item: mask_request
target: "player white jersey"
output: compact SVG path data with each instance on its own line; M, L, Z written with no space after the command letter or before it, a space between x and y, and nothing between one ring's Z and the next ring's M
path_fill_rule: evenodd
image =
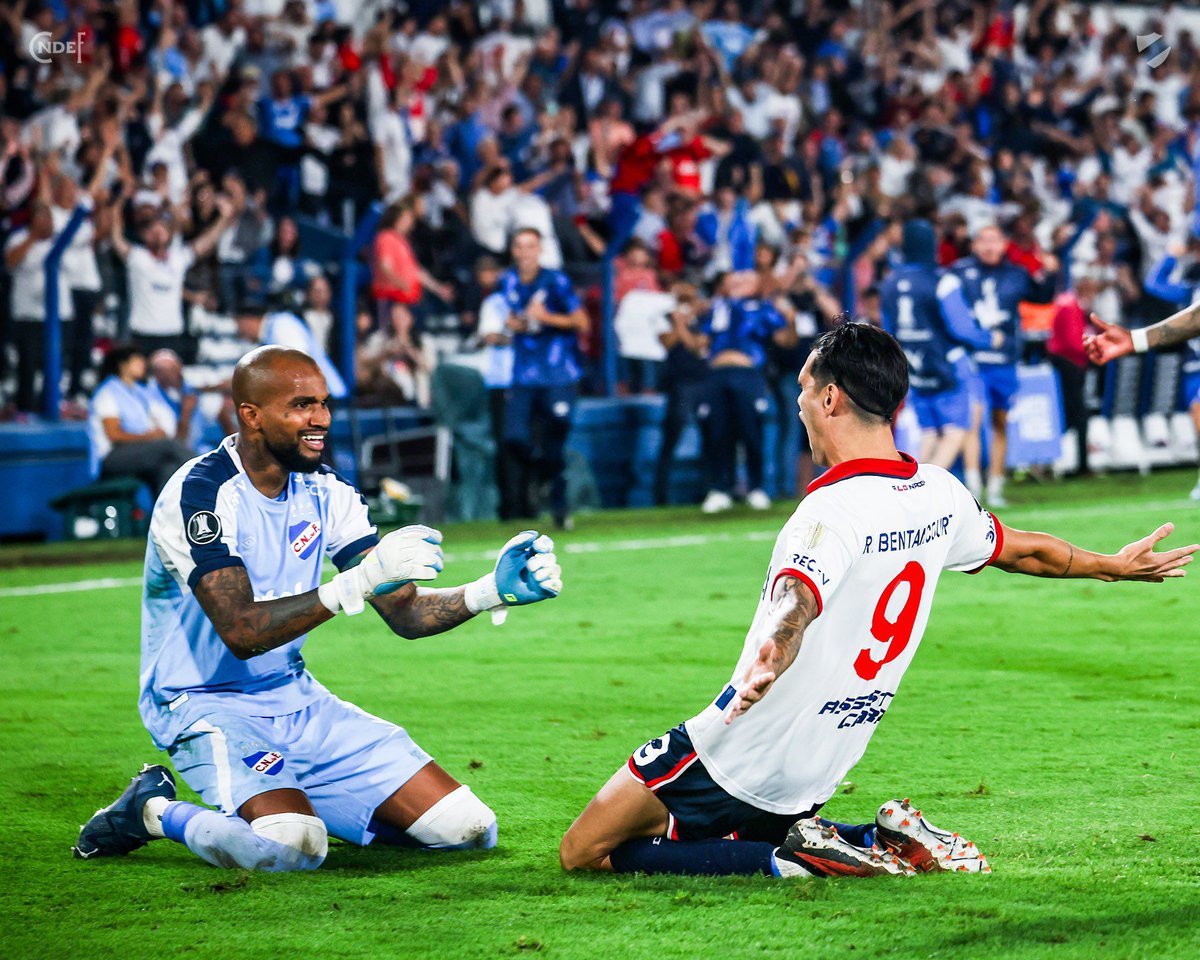
M1003 530L994 516L981 508L964 486L945 469L904 460L855 460L838 465L816 480L776 541L757 611L730 685L714 703L685 724L697 754L714 780L730 794L765 811L787 814L803 812L827 800L861 757L914 655L927 622L938 577L943 569L976 572L995 559L1002 547ZM778 626L778 614L772 617L772 595L781 576L797 577L813 591L821 611L805 632L798 656L758 704L727 726L723 720L735 688Z
M232 436L211 452L182 466L165 486L154 507L145 562L139 707L143 721L159 748L166 749L190 723L215 710L259 716L279 716L301 710L325 691L306 670L301 652L305 636L246 661L240 660L229 651L192 592L203 575L226 566L245 567L256 601L306 593L320 585L323 556L329 556L340 569L377 542L376 529L369 521L366 501L354 486L325 466L312 474L292 473L279 499L269 499L254 487L241 462Z

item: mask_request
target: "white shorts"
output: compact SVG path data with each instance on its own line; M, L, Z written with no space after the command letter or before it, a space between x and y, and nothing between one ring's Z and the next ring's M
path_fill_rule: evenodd
M365 847L375 836L370 824L376 809L433 758L417 745L402 727L371 715L329 693L296 713L274 717L254 717L231 713L214 713L192 723L168 751L178 773L206 802L231 816L250 798L271 790L298 789L306 794L331 835Z

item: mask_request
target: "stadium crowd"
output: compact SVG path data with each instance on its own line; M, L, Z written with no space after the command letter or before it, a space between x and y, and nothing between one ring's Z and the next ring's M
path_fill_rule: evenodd
M890 324L881 290L906 257L913 223L932 226L934 267L958 270L969 292L972 266L1017 271L1012 305L984 284L967 299L975 326L989 332L1014 323L1003 349L1008 365L1048 356L1059 375L1066 425L1076 432L1079 470L1088 469L1087 419L1098 403L1081 345L1088 312L1134 327L1168 314L1200 285L1200 245L1194 215L1200 132L1200 53L1172 3L1146 9L1142 32L1162 35L1148 50L1104 6L1037 0L1014 11L1007 1L480 0L397 4L333 0L19 0L0 19L0 233L5 252L0 374L8 419L41 410L46 259L65 235L58 291L68 415L94 417L101 469L130 471L122 445L154 444L141 473L159 477L211 427L231 430L228 373L251 343L288 343L319 358L335 398L353 391L359 403L430 405L439 362L473 355L493 398L504 514L525 514L534 481L560 481L575 393L603 390L605 313L611 308L620 389L667 395L656 495L667 500L673 453L687 422L700 419L712 469L706 510L731 505L742 446L750 506L766 507L765 458L799 464L774 491L786 495L812 477L794 411L795 378L814 338L844 317ZM992 433L1002 444L1006 398L975 392L962 438L970 484L980 490L979 423L990 404ZM352 331L341 328L342 238L367 227ZM353 343L355 384L342 383L337 363ZM921 428L945 438L945 417L935 409ZM775 417L778 451L765 451L763 422ZM1002 475L993 470L988 497L1002 503Z

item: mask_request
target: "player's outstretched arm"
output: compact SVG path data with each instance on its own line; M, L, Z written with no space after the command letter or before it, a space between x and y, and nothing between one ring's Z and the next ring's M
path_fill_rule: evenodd
M250 659L293 641L342 610L349 614L361 612L367 599L400 591L416 580L433 580L442 568L441 533L428 527L414 526L391 532L353 568L343 571L317 589L294 596L256 602L247 570L241 565L220 568L203 575L194 588L195 597L225 643L238 659Z
M393 595L372 599L371 604L394 632L407 639L427 637L450 630L483 611L491 611L496 622L509 606L524 605L555 597L562 591L562 572L554 553L552 539L535 531L525 531L511 539L501 549L494 570L478 580L460 587L444 589L410 587Z
M810 623L820 614L820 604L812 591L803 581L791 576L783 576L774 584L772 612L777 624L770 639L763 643L756 660L747 669L726 717L726 724L730 723L764 697L777 678L793 664L800 649L805 631Z
M1168 578L1183 577L1186 572L1183 568L1191 562L1200 545L1195 544L1163 552L1155 552L1155 546L1173 532L1174 524L1166 523L1147 536L1126 546L1116 554L1108 555L1087 551L1064 540L1045 533L1020 531L1005 526L1003 548L992 565L1008 572L1051 578L1086 578L1107 581L1135 581L1160 582Z
M1130 331L1114 324L1108 324L1094 314L1090 315L1090 322L1100 331L1097 335L1085 337L1084 345L1089 361L1101 365L1131 353L1174 346L1200 335L1200 304L1194 304L1144 329Z

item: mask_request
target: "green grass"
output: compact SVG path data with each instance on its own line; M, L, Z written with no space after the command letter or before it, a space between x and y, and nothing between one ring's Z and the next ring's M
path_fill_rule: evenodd
M532 953L555 958L749 956L1186 958L1200 951L1196 783L1200 772L1199 599L1192 579L1161 585L1058 583L986 573L944 576L922 649L851 783L825 810L839 820L867 819L888 796L912 795L931 816L975 839L991 858L995 874L868 881L566 877L557 870L557 839L597 788L637 745L694 713L727 678L755 606L773 535L785 513L707 518L676 510L594 516L563 538L567 590L559 600L512 614L503 629L475 622L448 636L413 643L390 636L378 620L341 618L315 632L305 650L312 671L336 693L405 726L452 773L469 782L501 818L501 845L492 853L432 855L335 845L321 871L302 875L264 875L214 870L166 841L121 860L81 863L68 856L79 823L114 796L138 764L155 756L136 714L138 587L0 599L0 845L6 879L0 891L0 957L85 957L498 957ZM1052 530L1095 548L1114 549L1168 518L1178 522L1177 544L1200 539L1200 517L1184 498L1192 476L1179 472L1017 490L1004 521ZM141 547L127 544L89 552L80 566L36 566L38 551L8 552L2 587L138 575ZM446 530L451 560L443 582L459 582L483 572L480 554L508 535L494 524ZM624 541L698 535L710 540L633 550ZM613 549L569 552L572 545L598 542ZM70 558L69 548L47 550L52 562Z

